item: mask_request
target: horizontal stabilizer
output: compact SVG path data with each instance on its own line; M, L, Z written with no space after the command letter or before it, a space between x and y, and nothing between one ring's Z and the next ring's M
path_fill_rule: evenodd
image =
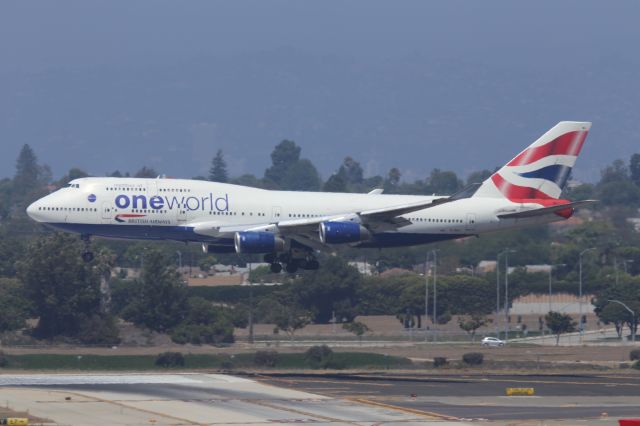
M512 219L525 218L545 215L555 213L563 210L570 209L574 209L585 205L592 204L598 202L597 200L583 200L565 204L561 204L548 207L545 207L529 210L514 213L510 213L498 215L499 218L504 219Z

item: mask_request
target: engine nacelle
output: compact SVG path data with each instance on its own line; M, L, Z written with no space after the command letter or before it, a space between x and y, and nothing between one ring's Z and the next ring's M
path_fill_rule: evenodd
M284 240L269 232L255 232L248 231L244 232L236 232L234 238L235 251L238 253L270 253L284 251Z
M322 222L319 227L319 236L321 241L326 244L338 244L359 242L361 241L368 240L371 236L370 232L364 227L358 223L350 222L326 221L328 222Z

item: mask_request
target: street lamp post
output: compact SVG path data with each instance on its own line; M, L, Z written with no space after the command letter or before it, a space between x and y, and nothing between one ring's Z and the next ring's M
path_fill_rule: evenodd
M583 322L582 295L582 282L583 272L582 261L583 255L589 251L595 250L595 248L591 247L593 248L589 248L582 250L579 254L579 329L580 343L582 343L583 338L584 326Z
M635 320L635 312L629 308L626 304L618 300L608 300L608 302L611 302L616 303L622 305L625 309L631 313L632 317L632 324L631 331L632 343L635 344L635 334L636 334L634 329L636 321Z

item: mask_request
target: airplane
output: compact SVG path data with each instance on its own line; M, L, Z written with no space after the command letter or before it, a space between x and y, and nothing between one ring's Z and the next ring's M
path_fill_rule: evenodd
M418 245L479 235L490 232L561 221L570 218L576 208L596 201L588 200L571 202L560 198L592 123L563 121L559 123L483 182L472 185L451 196L390 195L377 188L367 194L284 191L267 190L224 183L181 179L88 177L73 180L63 187L28 206L27 213L34 220L59 230L80 234L85 246L82 256L87 263L94 259L89 245L91 236L123 239L164 240L201 243L204 251L211 253L247 253L262 254L275 274L284 270L294 274L298 269L313 270L319 268L316 252L341 245L363 248L379 248Z

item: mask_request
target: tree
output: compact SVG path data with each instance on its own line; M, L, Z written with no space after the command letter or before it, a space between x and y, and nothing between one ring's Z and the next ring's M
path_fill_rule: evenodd
M559 339L561 334L575 331L577 323L573 321L570 315L561 313L561 312L551 311L545 315L545 320L547 328L554 334L556 335L556 347L559 343Z
M139 178L156 178L159 174L152 168L148 168L147 166L143 166L142 168L135 173L134 177Z
M278 303L278 304L274 306L275 314L274 318L277 330L283 330L289 337L292 342L294 339L294 335L296 331L303 328L310 323L310 319L308 311L306 311L294 305L283 305Z
M342 176L345 181L348 185L360 185L363 181L363 170L359 163L349 156L344 159L343 163L339 169L338 174Z
M426 183L428 192L443 195L449 195L459 191L462 187L462 183L454 172L450 171L443 171L435 167L432 171Z
M226 314L223 308L213 306L212 303L201 297L192 297L187 300L186 317L178 326L174 328L171 337L174 342L182 344L186 343L199 344L208 344L233 343L234 339L233 332L233 324Z
M132 292L131 301L122 313L124 319L131 321L137 325L142 326L155 331L166 332L181 322L185 316L186 306L187 289L174 265L174 261L156 249L143 252L144 267L141 276Z
M472 341L475 341L475 336L477 329L478 329L491 323L491 321L485 316L475 314L468 316L462 316L458 318L459 327L470 335Z
M28 308L29 302L24 296L24 291L23 287L17 279L0 278L0 333L23 328L28 315Z
M351 333L355 334L360 342L362 341L362 336L366 333L370 331L370 330L366 324L356 321L343 324L343 329Z
M29 145L25 144L22 148L19 154L16 165L16 172L14 178L14 183L16 190L23 193L32 191L38 187L40 175L40 170L35 153Z
M87 343L95 343L96 335L85 337L83 326L90 317L96 322L100 320L102 331L108 335L99 336L102 343L117 335L111 318L107 315L100 314L100 279L105 267L98 263L106 256L97 256L93 263L85 263L81 257L83 247L79 240L69 235L57 233L36 239L29 247L27 255L18 265L18 277L24 286L26 295L33 305L33 312L39 319L33 333L38 338L52 338L58 336L65 336L78 339Z
M301 278L295 281L292 289L293 295L301 307L311 312L315 323L328 323L334 313L340 321L350 321L356 316L355 307L357 303L357 291L363 279L357 270L338 257L330 257L325 261L320 269L304 273Z
M212 164L209 173L209 180L215 182L219 182L224 183L228 182L227 164L224 158L223 153L221 149L219 149L216 154L212 161Z
M397 189L400 183L401 177L401 173L399 169L395 167L389 170L388 175L384 182L384 186L385 192L389 192L394 193Z
M629 166L629 170L631 179L636 185L640 186L640 154L636 153L630 157Z
M274 149L271 154L272 166L265 171L265 178L270 180L280 185L289 167L298 161L300 157L301 148L292 141L290 140L282 140Z
M331 175L324 185L322 189L326 192L348 192L347 184L344 178L341 174L337 173L332 175Z
M608 303L597 313L600 320L605 324L614 324L618 337L618 338L622 338L623 327L626 319L629 315L628 311L622 306L618 304L614 303Z
M308 159L300 159L289 166L279 183L281 188L285 190L300 191L317 191L320 189L321 181L318 173L314 165Z
M67 173L67 174L60 179L55 183L58 186L62 186L71 181L77 179L89 176L89 174L83 170L78 168L71 168Z
M468 177L467 178L467 185L470 185L476 183L480 183L489 178L489 177L494 173L489 170L484 169L484 170L477 171L470 173Z

